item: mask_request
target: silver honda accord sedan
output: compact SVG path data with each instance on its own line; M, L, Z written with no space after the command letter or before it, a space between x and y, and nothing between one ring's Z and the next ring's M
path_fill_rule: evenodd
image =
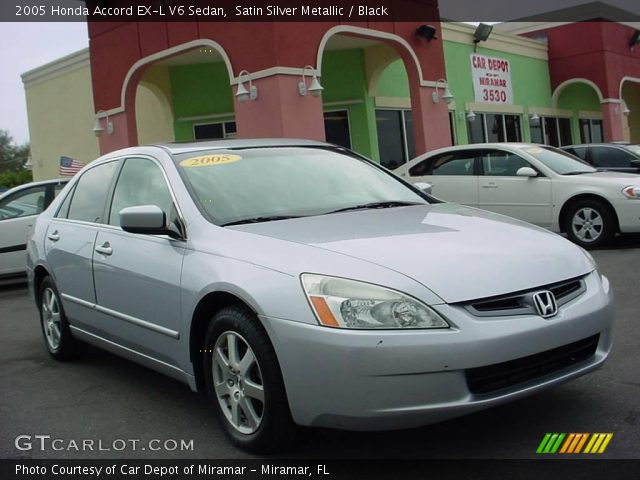
M143 146L112 152L89 164L75 177L36 222L28 242L28 270L31 292L38 305L45 344L50 354L61 361L80 357L90 343L162 372L208 394L214 411L232 442L248 450L266 452L280 449L291 439L296 425L358 430L393 429L422 425L507 402L590 372L604 363L611 348L612 294L609 284L587 252L554 233L507 217L438 200L351 151L321 142L265 139Z

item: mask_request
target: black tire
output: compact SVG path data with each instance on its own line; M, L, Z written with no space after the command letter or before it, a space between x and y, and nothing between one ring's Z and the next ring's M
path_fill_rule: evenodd
M570 240L579 245L585 248L595 248L603 245L609 242L613 237L615 233L615 219L613 214L608 206L602 202L597 200L585 199L576 202L568 209L564 227Z
M270 453L283 449L293 440L296 428L291 416L279 364L274 350L266 333L253 312L245 306L234 304L217 312L208 326L203 347L203 369L207 392L221 426L233 444L245 450L258 453ZM237 354L230 353L232 343Z
M63 361L76 359L81 357L86 353L88 346L87 344L74 338L70 330L68 322L66 318L59 293L51 277L47 276L43 280L40 286L38 298L39 302L38 306L40 315L40 321L46 347L50 355L56 359Z

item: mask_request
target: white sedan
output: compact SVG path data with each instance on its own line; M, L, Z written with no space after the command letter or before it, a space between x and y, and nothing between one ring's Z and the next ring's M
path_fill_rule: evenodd
M640 232L640 175L614 172L600 172L586 163L556 148L539 144L498 143L494 144L475 144L445 148L433 151L412 160L393 172L413 183L431 183L433 195L444 200L472 206L517 218L555 231L566 232L571 240L584 247L595 247L608 241L615 233Z
M51 202L66 184L67 180L55 180L28 183L9 190L0 195L0 281L17 276L26 275L26 240L28 231L32 226L35 219Z

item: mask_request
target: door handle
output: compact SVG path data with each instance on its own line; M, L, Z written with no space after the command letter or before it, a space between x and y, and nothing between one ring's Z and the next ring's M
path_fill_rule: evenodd
M99 253L107 256L112 255L113 251L109 243L110 242L105 242L103 245L95 247L95 251Z
M50 240L54 242L57 242L60 238L60 236L57 230L53 232L48 234L47 237Z
M493 184L486 184L481 186L483 187L481 188L490 189L497 189L498 187L497 185Z

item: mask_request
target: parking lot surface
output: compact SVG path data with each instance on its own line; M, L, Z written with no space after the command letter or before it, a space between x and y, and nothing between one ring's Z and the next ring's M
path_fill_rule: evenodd
M51 359L44 346L36 309L24 284L0 288L0 458L253 458L248 454L230 445L217 423L205 398L190 391L188 387L160 374L93 347L85 359L72 363L61 363ZM638 316L640 292L640 236L617 238L609 248L592 252L602 272L609 277L614 289L616 313L613 352L603 368L589 375L531 397L460 418L417 429L387 432L361 433L304 429L292 448L279 456L291 458L534 458L536 448L546 432L610 432L615 434L602 458L638 458L640 450L640 324ZM16 448L16 436L31 436L18 441L22 449ZM82 447L83 440L92 441L92 448ZM49 435L50 439L38 440L36 435Z

